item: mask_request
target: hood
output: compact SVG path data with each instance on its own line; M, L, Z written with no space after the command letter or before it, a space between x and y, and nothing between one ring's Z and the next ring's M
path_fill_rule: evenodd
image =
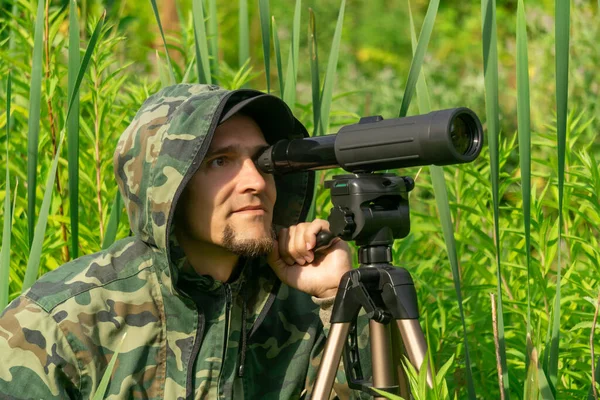
M178 84L163 89L146 100L129 126L120 137L114 156L114 168L118 185L127 210L131 231L144 242L169 256L170 233L174 212L179 196L204 159L220 116L225 106L265 93L253 90L228 91L214 85ZM312 200L314 181L314 172L307 171L275 177L277 196L273 217L273 224L286 227L304 221ZM282 132L281 137L270 139L269 145L275 140L307 137L308 133L300 121L296 120L294 132Z

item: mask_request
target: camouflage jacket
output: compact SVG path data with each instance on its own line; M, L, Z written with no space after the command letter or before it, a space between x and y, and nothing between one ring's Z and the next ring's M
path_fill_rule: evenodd
M127 210L133 236L118 241L108 249L70 262L45 275L4 310L0 319L0 397L46 399L89 398L94 394L117 347L122 344L104 397L113 399L128 398L172 399L229 398L301 398L314 381L327 330L319 317L319 308L308 295L281 284L263 259L244 260L240 277L233 283L222 283L205 276L183 277L180 268L185 259L172 234L173 213L178 197L204 157L221 112L232 95L243 98L260 94L256 91L242 90L233 92L207 85L177 85L166 88L146 101L118 142L114 158L115 173ZM302 172L286 179L276 178L278 196L274 212L274 223L285 227L304 220L312 198L314 173ZM350 393L344 384L336 383L334 390L339 397L347 397ZM289 134L300 138L307 133L298 122L298 131ZM345 379L339 373L337 383Z

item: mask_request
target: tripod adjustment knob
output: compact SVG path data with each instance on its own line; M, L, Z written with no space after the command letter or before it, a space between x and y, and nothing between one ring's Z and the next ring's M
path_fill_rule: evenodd
M356 225L354 221L354 215L351 210L345 207L337 206L331 210L330 217L329 216L330 227L338 236L345 240L349 240L352 238L352 234L356 228Z

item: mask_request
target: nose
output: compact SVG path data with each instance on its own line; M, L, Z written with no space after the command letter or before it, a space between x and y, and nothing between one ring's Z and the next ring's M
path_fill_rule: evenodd
M265 175L259 170L252 159L246 159L242 164L238 178L240 183L239 188L241 192L245 192L249 191L256 192L261 192L265 190L267 185L267 179Z

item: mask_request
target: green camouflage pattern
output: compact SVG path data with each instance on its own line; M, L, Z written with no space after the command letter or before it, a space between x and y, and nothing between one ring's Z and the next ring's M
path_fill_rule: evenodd
M26 292L11 303L0 315L0 398L19 399L85 399L93 396L118 346L122 343L105 395L109 399L237 399L302 398L314 381L328 325L319 319L319 308L309 296L279 282L264 259L240 260L242 272L239 278L231 284L216 281L207 276L188 276L180 273L185 257L174 238L172 222L175 205L182 190L200 164L207 150L220 114L228 101L237 101L262 93L249 90L227 91L213 85L180 84L166 88L147 99L118 142L114 157L115 175L126 206L133 236L115 242L109 249L74 260L45 275ZM314 173L305 172L284 178L276 177L278 197L274 213L274 224L289 226L304 220L312 198ZM342 374L338 374L337 396L345 398L349 393ZM308 135L298 122L296 131L288 134L290 138Z

